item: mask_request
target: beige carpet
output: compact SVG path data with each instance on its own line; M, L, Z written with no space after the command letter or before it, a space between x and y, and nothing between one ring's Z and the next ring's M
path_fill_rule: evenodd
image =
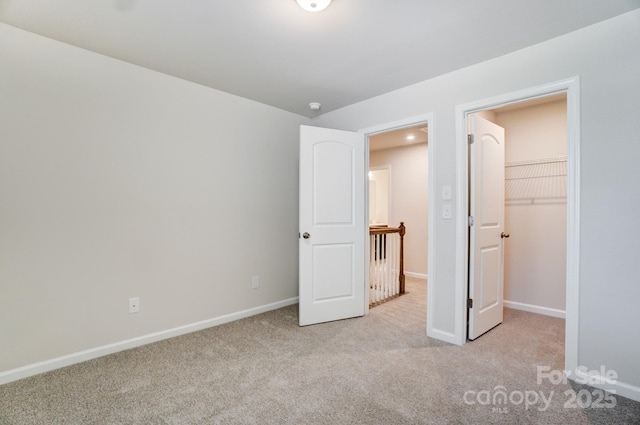
M426 291L424 280L407 279L409 294L374 308L367 317L301 328L297 324L297 306L288 307L217 327L119 353L9 384L0 386L0 424L403 424L626 424L640 423L640 404L617 396L614 408L596 408L564 407L569 400L568 391L594 391L587 387L536 382L536 366L549 366L551 370L563 368L564 320L506 309L504 323L475 341L459 348L425 337ZM504 404L493 403L493 397L501 388L512 400ZM520 396L533 400L533 391L551 399L547 407L541 399L528 405Z

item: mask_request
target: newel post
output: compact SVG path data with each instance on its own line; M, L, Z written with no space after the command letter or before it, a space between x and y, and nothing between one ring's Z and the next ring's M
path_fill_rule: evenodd
M403 222L401 222L399 227L400 231L399 233L400 237L400 255L399 276L400 294L405 294L405 284L404 265L403 263L404 259L404 245L403 241L406 230Z

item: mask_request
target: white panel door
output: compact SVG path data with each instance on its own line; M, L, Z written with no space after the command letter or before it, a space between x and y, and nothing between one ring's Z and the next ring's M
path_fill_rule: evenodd
M365 223L365 159L364 134L307 126L300 126L300 137L299 286L299 322L301 326L365 315L365 294L364 269L366 228Z
M474 339L501 323L503 319L503 275L504 188L504 163L505 147L504 129L480 117L471 116L470 125L473 142L470 146L469 160L470 164L470 214L475 222L470 228L469 257L469 297L472 301L472 306L469 310L469 339Z

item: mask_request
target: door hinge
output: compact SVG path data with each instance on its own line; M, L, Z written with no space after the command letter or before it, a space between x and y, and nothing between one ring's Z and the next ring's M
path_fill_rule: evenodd
M468 216L468 226L470 226L470 227L474 225L474 217L472 216Z
M473 300L469 298L468 300L467 298L467 308L469 309L473 308Z
M468 144L473 144L474 142L474 135L472 134L468 134Z

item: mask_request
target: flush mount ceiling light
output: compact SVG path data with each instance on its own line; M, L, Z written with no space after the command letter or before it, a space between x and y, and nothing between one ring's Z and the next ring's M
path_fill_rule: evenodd
M299 6L305 10L311 12L318 12L323 10L328 7L332 0L296 0Z

